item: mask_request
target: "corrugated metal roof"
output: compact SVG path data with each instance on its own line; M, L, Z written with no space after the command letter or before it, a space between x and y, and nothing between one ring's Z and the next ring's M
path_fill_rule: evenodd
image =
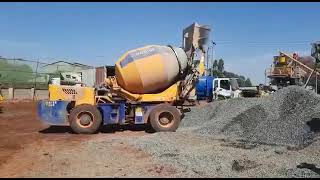
M51 65L53 65L59 63L64 63L74 66L86 67L91 68L95 68L92 66L87 65L78 63L72 63L64 61L57 61L43 66L44 67Z

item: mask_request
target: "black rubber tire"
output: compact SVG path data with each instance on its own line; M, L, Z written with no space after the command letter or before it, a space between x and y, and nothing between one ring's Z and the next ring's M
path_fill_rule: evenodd
M181 120L181 115L178 109L168 104L162 104L155 106L151 111L149 117L150 123L152 128L157 132L175 132L177 128L178 128ZM170 118L170 123L169 123L166 125L161 124L160 115L162 116L165 115Z
M213 95L209 95L211 96L207 97L206 101L208 102L208 103L213 101Z
M71 127L74 132L80 134L93 134L97 132L102 123L102 117L100 111L98 110L96 106L91 105L87 104L84 104L77 106L71 110L69 117ZM81 125L80 121L78 119L78 115L79 117L80 113L88 114L92 116L91 117L90 125L86 127Z

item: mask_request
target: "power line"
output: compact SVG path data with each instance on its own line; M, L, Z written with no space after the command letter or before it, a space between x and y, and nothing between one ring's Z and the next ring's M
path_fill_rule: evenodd
M300 41L247 41L247 43L304 43L313 42L315 41L306 40L302 40ZM232 42L230 43L235 42L240 42L240 41L224 40L217 40L214 42L219 42L219 43L223 42L228 43ZM243 42L245 42L244 40Z
M253 45L295 45L293 44L298 45L309 45L313 42L311 41L292 41L274 42L276 41L272 42L263 41L257 42L249 42L251 41L247 42L233 41L215 41L217 45L229 45L236 44Z

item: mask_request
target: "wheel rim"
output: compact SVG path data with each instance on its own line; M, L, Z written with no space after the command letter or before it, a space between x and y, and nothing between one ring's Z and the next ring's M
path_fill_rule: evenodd
M77 117L76 121L78 125L84 128L86 128L90 127L93 123L94 117L92 113L85 111L87 112L80 112L77 116Z
M174 117L172 113L168 112L160 112L158 116L159 124L164 127L170 126L173 122L174 121Z

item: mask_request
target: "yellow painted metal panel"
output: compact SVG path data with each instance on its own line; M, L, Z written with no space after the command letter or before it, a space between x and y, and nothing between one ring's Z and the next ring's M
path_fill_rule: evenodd
M76 103L76 105L83 104L90 104L94 105L95 103L95 97L94 88L88 87L67 86L60 85L49 85L49 100L52 101L62 100L69 101L75 101Z

